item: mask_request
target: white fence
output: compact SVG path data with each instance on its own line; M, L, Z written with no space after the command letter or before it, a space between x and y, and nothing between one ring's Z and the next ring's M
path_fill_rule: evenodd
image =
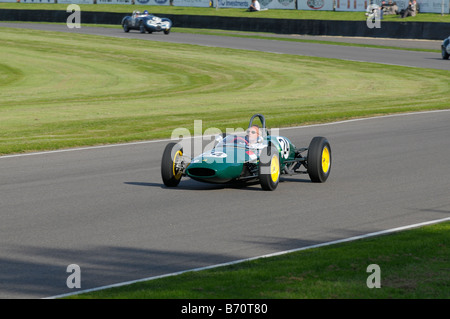
M442 13L442 12L446 13L450 13L450 1L446 0L443 1L439 0L417 0L418 5L419 3L420 12L438 13Z
M132 4L132 0L97 0L96 3L99 4L123 4L128 5Z
M449 0L417 0L421 13L449 13ZM335 0L335 11L366 11L367 6L371 2L368 0ZM406 9L408 5L408 0L391 0L396 3L400 10L402 9ZM373 0L373 3L380 5L383 0ZM297 0L300 1L306 1L304 0ZM386 4L388 1L386 0ZM334 0L327 0L332 1ZM324 1L320 0L318 1Z
M176 6L185 7L209 7L211 3L219 8L235 8L244 9L249 7L251 0L156 0L20 0L21 3L51 3L74 4L127 4L144 5L163 6L172 4ZM259 0L262 8L269 9L286 9L336 11L352 11L361 12L365 11L371 0L263 0ZM450 13L450 0L417 0L421 13ZM407 8L408 0L391 0L397 3L399 9ZM0 2L20 2L17 0L0 0ZM382 0L372 0L374 3L380 4Z
M334 6L334 1L332 0L297 0L297 5L299 10L311 10L332 11Z
M94 4L94 0L57 0L57 3L64 4ZM24 2L24 0L21 0L21 2Z
M44 3L46 4L51 3L55 3L55 0L20 0L20 2L27 3ZM15 2L19 2L16 0L0 0L0 2L10 3Z
M262 9L296 9L296 0L258 0L260 4ZM227 8L248 8L252 0L214 0L218 2L218 7ZM184 1L182 0L174 0L177 1Z

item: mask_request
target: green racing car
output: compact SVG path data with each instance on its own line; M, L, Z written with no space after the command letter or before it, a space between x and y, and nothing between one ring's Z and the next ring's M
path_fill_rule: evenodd
M183 155L183 148L180 143L171 142L165 146L161 163L161 174L164 185L168 187L177 187L183 176L187 176L194 180L202 182L220 184L251 182L259 182L263 190L275 190L279 183L281 174L291 175L302 174L308 174L312 182L321 183L325 182L330 174L332 159L330 144L325 137L314 137L308 147L298 148L286 137L270 135L266 127L264 115L256 114L251 117L247 132L218 135L212 149L192 158ZM260 120L261 126L253 123L256 118Z

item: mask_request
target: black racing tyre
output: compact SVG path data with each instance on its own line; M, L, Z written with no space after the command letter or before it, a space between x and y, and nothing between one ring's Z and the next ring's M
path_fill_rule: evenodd
M273 146L269 146L261 151L260 159L259 172L259 178L262 189L265 190L272 191L276 189L279 183L281 173L279 152L277 148Z
M449 59L449 55L450 56L446 51L444 47L443 46L441 47L442 59Z
M129 28L127 23L126 21L123 25L123 28L124 32L129 32Z
M146 31L145 27L143 22L141 21L139 24L139 29L140 33L145 33Z
M312 182L318 183L322 183L326 181L330 175L332 159L330 143L328 141L325 137L314 137L311 141L308 149L307 162L307 171L310 178Z
M164 150L161 162L161 174L164 185L168 187L176 187L180 183L182 175L182 171L179 167L179 163L181 162L181 158L183 154L183 148L177 143L170 143L166 145Z
M166 30L164 30L164 34L167 35L170 33L170 29Z

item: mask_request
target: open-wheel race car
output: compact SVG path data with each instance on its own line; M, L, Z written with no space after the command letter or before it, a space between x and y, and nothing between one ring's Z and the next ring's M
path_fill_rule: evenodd
M131 16L125 16L122 20L121 24L123 28L124 32L128 32L133 29L138 30L142 33L148 32L148 33L164 31L164 34L169 34L172 26L172 21L167 18L161 18L151 14L150 15L146 9L143 13L135 10Z
M196 181L219 184L224 184L236 182L259 182L263 190L275 190L279 183L281 175L308 174L312 182L323 183L328 179L331 170L332 156L330 144L325 137L314 137L308 147L298 148L286 137L269 135L269 131L266 128L264 115L256 114L251 117L247 132L217 135L213 148L193 158L183 155L183 148L181 144L173 142L167 144L164 150L161 163L161 173L164 184L168 187L177 187L183 176L187 176ZM261 126L253 124L255 118L259 118Z

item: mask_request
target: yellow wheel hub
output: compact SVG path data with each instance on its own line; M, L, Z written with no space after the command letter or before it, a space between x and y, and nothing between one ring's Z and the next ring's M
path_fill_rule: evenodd
M274 183L277 182L278 179L280 174L280 166L278 157L275 154L272 158L271 163L271 178Z
M176 166L177 162L177 161L181 160L179 159L182 155L182 153L180 149L175 155L173 161L173 174L176 179L180 179L182 174L181 170L178 170Z
M329 147L325 147L322 152L322 169L324 173L327 173L329 171L331 162L330 161L330 152L328 148Z

